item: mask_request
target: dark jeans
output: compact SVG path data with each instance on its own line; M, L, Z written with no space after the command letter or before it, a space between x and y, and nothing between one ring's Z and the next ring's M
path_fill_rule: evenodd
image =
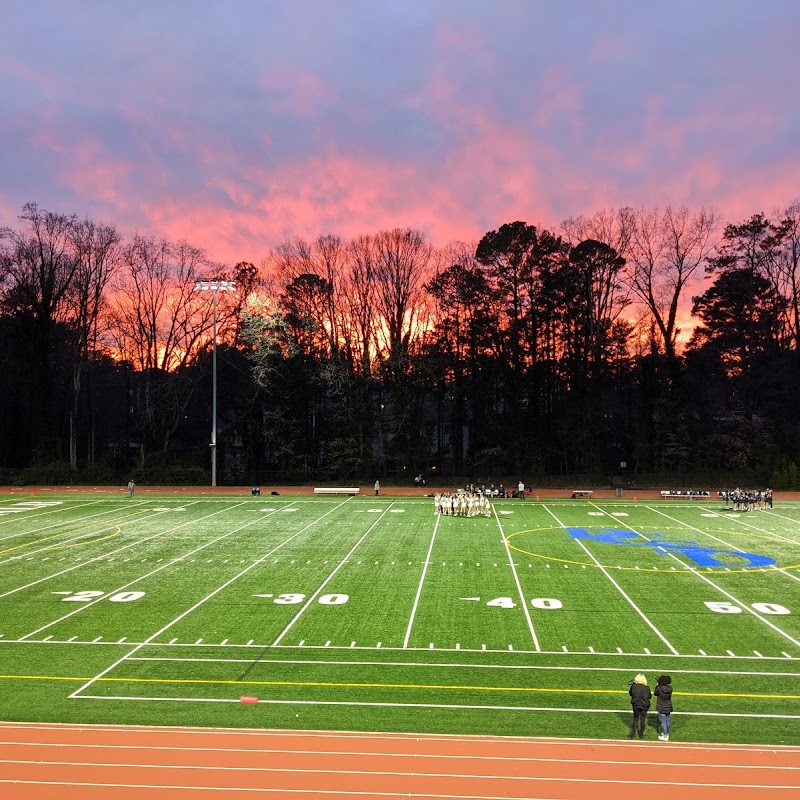
M633 721L631 731L632 736L638 732L639 737L642 738L645 732L646 722L647 710L641 710L633 709Z

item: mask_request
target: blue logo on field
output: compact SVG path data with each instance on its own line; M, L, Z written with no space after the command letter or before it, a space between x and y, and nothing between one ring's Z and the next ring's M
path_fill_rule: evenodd
M648 539L643 538L635 532L621 529L604 529L598 533L591 533L587 528L566 528L571 537L576 540L586 540L630 547L649 548L659 555L677 554L681 555L702 567L728 567L732 564L720 561L716 556L721 555L740 559L747 563L740 566L759 567L775 566L776 561L768 556L735 550L727 550L703 546L693 541L670 541L661 533L648 534Z

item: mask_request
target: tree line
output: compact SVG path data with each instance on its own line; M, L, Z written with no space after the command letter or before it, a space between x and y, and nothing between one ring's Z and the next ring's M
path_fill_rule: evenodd
M208 476L211 416L213 332L217 333L218 454L221 482L246 483L387 477L410 482L415 475L488 478L740 471L786 485L796 482L800 438L800 354L800 204L726 225L715 208L619 208L565 220L553 230L516 220L487 233L477 242L434 247L420 230L397 228L347 239L333 235L283 242L259 264L216 265L201 247L151 236L124 236L115 226L43 209L33 202L24 207L15 227L0 228L0 415L3 425L0 470L113 480L135 471L141 480L185 474L201 482ZM194 291L197 280L235 281L235 292Z

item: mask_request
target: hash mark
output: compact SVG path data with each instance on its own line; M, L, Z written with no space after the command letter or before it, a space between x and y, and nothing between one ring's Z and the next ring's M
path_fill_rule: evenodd
M735 654L730 650L726 650L726 653L731 656L735 656Z

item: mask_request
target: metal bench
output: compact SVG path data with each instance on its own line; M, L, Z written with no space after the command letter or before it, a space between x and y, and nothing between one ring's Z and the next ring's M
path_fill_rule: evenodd
M571 496L573 499L578 498L591 498L593 494L593 490L586 490L574 489Z
M313 492L315 494L337 494L358 495L360 491L358 487L314 487Z
M670 498L677 499L704 500L711 498L710 492L697 490L662 490L660 493L662 498L666 499Z

